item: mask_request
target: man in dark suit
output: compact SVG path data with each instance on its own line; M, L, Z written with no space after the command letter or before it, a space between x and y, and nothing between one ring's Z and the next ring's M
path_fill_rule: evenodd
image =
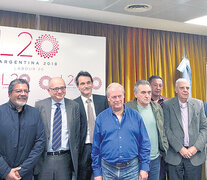
M93 131L95 123L95 119L98 114L104 110L109 107L108 104L107 98L105 96L92 94L93 82L92 76L87 72L82 71L81 70L76 77L76 82L77 86L81 93L81 96L80 96L74 100L78 103L79 103L80 111L80 116L82 124L81 127L81 145L82 145L79 162L79 167L78 180L89 180L93 178L92 173L92 168L91 166L92 162L91 158L92 142ZM90 107L92 111L92 116L91 118L88 105L88 100L90 103ZM93 121L91 126L89 119Z
M41 114L45 128L47 140L45 152L44 152L41 160L36 168L36 171L40 171L38 178L40 180L71 180L73 169L75 173L75 179L77 179L78 167L78 162L80 139L80 116L79 105L75 102L66 98L65 99L66 90L66 86L64 80L58 77L56 78L52 78L49 83L49 87L48 91L51 97L40 101L35 104Z
M164 101L163 106L165 125L166 134L168 139L169 144L169 148L165 159L168 164L169 174L169 180L201 180L202 165L205 161L205 146L207 138L207 121L204 113L204 109L202 101L193 98L189 98L190 84L186 79L181 78L176 81L175 90L177 94L177 97Z

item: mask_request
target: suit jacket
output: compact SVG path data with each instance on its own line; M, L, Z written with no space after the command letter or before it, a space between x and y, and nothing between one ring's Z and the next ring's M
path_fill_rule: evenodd
M204 109L206 117L207 117L207 102L205 102L204 105Z
M66 98L64 98L66 111L67 115L67 123L69 134L69 144L74 170L77 178L78 168L79 148L80 142L80 114L79 107L78 103L75 102ZM46 136L47 139L45 151L41 160L42 162L39 163L39 166L36 167L36 171L39 171L44 160L48 147L50 137L50 133L51 129L50 130L51 120L51 109L52 101L51 97L46 99L42 100L35 103L35 107L40 111L45 128Z
M77 98L73 100L75 101L79 104L80 110L80 116L82 124L81 125L81 149L82 147L81 152L83 149L83 147L85 143L86 139L88 126L86 113L85 110L84 105L82 101L81 96L80 96ZM103 111L109 107L108 102L106 97L101 95L95 95L94 93L93 98L93 99L95 110L96 116Z
M17 111L15 106L10 102L4 104L0 106L0 180L5 179L8 174L11 170L11 168L18 167L22 168L18 171L21 177L27 179L31 174L32 176L34 166L36 165L44 149L45 145L45 133L44 128L40 114L37 109L25 104L20 117Z
M178 99L179 98L175 97L174 98L164 101L163 106L164 118L165 122L164 124L169 144L169 147L165 161L173 165L178 165L181 161L182 157L179 152L180 150L184 145L184 136L183 125L181 116L181 112ZM203 102L197 99L192 98L188 98L188 110L189 120L188 124L189 140L189 147L194 146L198 149L198 152L191 158L190 159L191 163L195 166L201 165L205 160L205 145L207 137L207 121L204 112Z
M166 155L168 147L168 144L167 137L166 137L163 125L164 125L164 120L163 111L160 105L157 103L153 101L151 101L150 104L152 108L152 109L156 122L157 129L158 133L159 147L160 153L164 156ZM130 107L138 111L137 105L137 101L135 98L134 100L126 103L126 106Z

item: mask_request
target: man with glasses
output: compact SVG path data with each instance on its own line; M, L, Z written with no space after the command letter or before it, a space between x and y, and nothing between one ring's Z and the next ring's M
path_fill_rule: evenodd
M169 180L201 180L202 165L205 161L206 156L205 153L205 146L207 138L207 121L204 112L203 102L197 99L189 98L190 84L186 79L181 78L176 81L175 86L175 92L177 93L177 97L164 101L163 105L164 119L164 123L165 129L169 144L169 148L165 159L168 164Z
M9 97L9 101L6 103L0 106L0 180L6 179L7 180L20 180L18 179L27 180L31 180L33 175L33 169L45 147L45 133L44 128L40 114L37 109L26 104L28 99L29 89L29 85L27 81L23 79L14 79L9 85L8 91Z
M101 95L92 94L93 82L92 76L88 72L84 71L80 71L76 77L76 83L79 90L81 94L82 95L75 99L76 102L79 103L80 111L80 117L83 123L82 122L81 131L81 150L79 162L79 171L78 180L88 180L93 179L92 172L91 163L92 165L91 154L93 132L95 121L96 116L104 110L108 108L108 103L106 97ZM92 116L91 118L90 108L92 111Z
M61 77L57 77L53 78L49 81L49 87L48 91L51 97L40 101L35 104L40 112L45 126L46 134L47 139L46 148L38 165L35 170L37 174L39 172L37 179L42 180L71 180L73 169L75 173L75 179L77 179L78 167L79 146L80 142L80 118L79 105L75 102L66 98L65 99L66 90L66 86L64 81Z

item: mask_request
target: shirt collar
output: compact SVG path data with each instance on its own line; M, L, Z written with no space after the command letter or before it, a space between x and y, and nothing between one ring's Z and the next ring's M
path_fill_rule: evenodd
M125 104L122 106L124 106L123 115L123 117L125 113L127 108L129 107L125 106ZM109 108L111 112L111 113L115 115L115 113L113 111L111 105Z
M188 98L187 101L184 103L182 103L179 99L178 97L179 106L182 108L186 108L188 105Z
M59 102L61 105L62 107L62 105L65 106L65 103L64 98ZM52 99L52 107L53 105L56 106L55 104L58 103Z
M87 99L91 99L92 104L93 102L93 95L90 96L90 98L87 98L83 96L81 94L81 98L84 103L86 103L86 101Z

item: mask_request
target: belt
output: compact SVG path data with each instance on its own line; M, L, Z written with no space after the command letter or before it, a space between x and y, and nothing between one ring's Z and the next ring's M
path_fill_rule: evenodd
M52 156L57 155L57 156L68 153L71 151L69 150L59 150L61 151L51 152L47 152L47 155L51 155Z
M123 167L128 165L132 162L130 160L129 162L121 163L116 163L115 166L118 167Z

